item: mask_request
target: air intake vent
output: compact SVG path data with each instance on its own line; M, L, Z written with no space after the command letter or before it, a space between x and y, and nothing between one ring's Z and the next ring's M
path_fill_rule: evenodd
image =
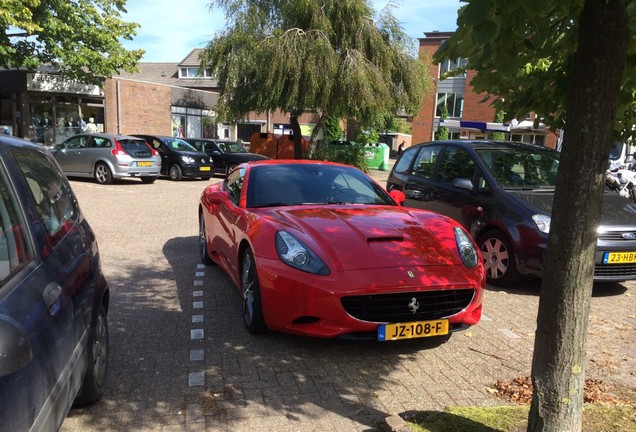
M370 243L379 242L401 242L405 239L404 238L400 236L394 236L390 237L375 237L369 238L366 240Z

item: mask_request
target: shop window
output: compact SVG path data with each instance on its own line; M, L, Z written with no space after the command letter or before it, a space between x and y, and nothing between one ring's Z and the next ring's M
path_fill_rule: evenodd
M199 108L191 108L174 106L171 108L172 114L172 135L177 137L200 138L204 136L204 119L211 116L212 112L207 110L203 110Z

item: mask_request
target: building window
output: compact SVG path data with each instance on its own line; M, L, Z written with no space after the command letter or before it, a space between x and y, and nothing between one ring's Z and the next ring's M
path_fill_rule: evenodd
M439 76L442 80L445 74L454 71L455 69L462 68L466 67L467 63L467 59L458 59L452 60L448 59L443 61L443 62L439 64ZM461 77L465 77L465 72L455 76Z
M545 146L545 135L541 134L511 134L511 140L513 141Z
M206 123L205 119L215 114L212 111L195 108L191 108L172 106L171 110L172 114L172 133L173 137L204 138L214 137L212 136L207 136L206 132L207 130L204 126Z
M463 94L449 93L438 93L437 96L436 113L436 117L441 117L441 111L443 106L446 106L449 118L460 118L462 117L464 98Z
M212 73L210 69L205 69L202 75L198 72L201 70L197 67L181 67L179 73L179 78L212 78Z

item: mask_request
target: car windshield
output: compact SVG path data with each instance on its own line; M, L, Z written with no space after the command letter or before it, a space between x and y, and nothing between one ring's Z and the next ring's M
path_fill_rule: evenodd
M365 174L355 168L340 166L320 164L272 164L252 167L249 176L249 183L247 195L247 207L270 207L309 204L352 204L395 205L391 198L381 187Z
M174 138L168 138L164 140L165 143L170 149L178 151L191 151L195 152L197 151L193 146L186 142L180 139Z
M243 145L239 143L235 142L220 142L216 144L219 146L218 147L223 151L227 153L247 153L247 151Z
M556 151L547 148L519 146L514 147L481 148L475 150L488 167L491 173L502 188L512 188L529 189L546 187L551 188L555 187L560 154Z

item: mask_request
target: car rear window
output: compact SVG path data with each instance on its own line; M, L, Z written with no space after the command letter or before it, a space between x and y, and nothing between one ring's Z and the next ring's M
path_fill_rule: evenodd
M118 141L121 146L126 152L149 151L149 148L145 141L141 140L123 139Z

